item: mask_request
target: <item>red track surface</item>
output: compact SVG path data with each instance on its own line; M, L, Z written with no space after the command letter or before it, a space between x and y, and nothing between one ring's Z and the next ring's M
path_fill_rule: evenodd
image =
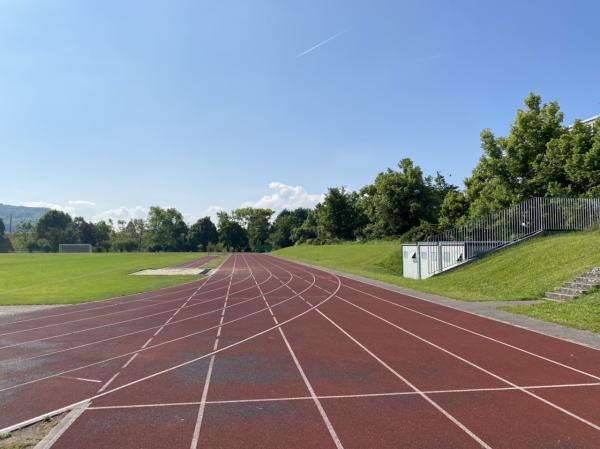
M0 324L0 428L6 428L77 403L85 404L85 410L54 444L54 448L320 448L496 448L551 449L600 448L600 351L584 347L268 256L239 254L230 257L217 273L206 280L149 293L1 319Z

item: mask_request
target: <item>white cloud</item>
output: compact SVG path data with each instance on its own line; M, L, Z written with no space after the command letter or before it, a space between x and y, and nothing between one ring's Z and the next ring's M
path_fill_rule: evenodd
M225 210L225 208L221 206L217 205L211 205L203 211L203 216L208 216L210 217L212 221L216 223L217 219L217 213Z
M95 207L96 204L94 202L83 200L70 200L69 199L68 204L74 207L91 208Z
M119 220L123 220L128 221L132 219L138 219L136 218L146 219L148 214L148 209L141 206L130 207L122 206L117 208L104 211L96 214L92 217L92 221L96 222L102 220L107 221L111 219L115 222Z
M269 208L275 210L275 212L279 212L284 209L294 209L300 207L304 207L309 208L324 200L324 194L312 194L307 192L303 186L293 186L278 182L270 182L268 187L275 192L264 196L256 202L246 202L242 205L246 207Z
M23 206L30 207L40 207L57 210L67 213L71 215L76 215L76 208L72 206L65 206L53 203L47 202L26 202Z

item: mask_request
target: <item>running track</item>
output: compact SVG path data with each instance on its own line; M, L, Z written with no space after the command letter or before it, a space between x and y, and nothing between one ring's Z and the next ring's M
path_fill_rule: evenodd
M480 448L559 449L600 448L600 351L546 336L266 255L235 254L211 277L193 283L143 294L5 318L0 321L0 428L6 428L78 403L81 413L55 442L53 448L226 448L263 449Z

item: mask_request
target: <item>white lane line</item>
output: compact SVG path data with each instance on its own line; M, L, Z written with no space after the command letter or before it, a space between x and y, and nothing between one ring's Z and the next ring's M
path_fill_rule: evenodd
M410 391L403 391L372 393L337 395L316 395L319 400L353 399L404 396L419 396L418 392L412 390ZM235 404L288 401L313 401L313 396L298 396L296 397L277 397L221 400L205 401L205 405ZM487 392L505 392L518 391L518 388L510 387L491 387L489 388L457 389L439 390L423 390L422 392L427 395L448 394L463 394ZM93 406L88 409L93 410L131 408L146 408L172 406L180 406L199 405L203 402L190 402L156 403L123 405L103 406ZM526 389L561 389L600 386L600 383L590 383L588 384L568 384L525 386Z
M136 358L139 353L136 352L131 356L121 368L122 369L128 368L126 367Z
M153 335L153 337L155 337L164 329L165 325L161 326ZM170 320L172 318L171 316ZM165 323L168 324L168 323L169 322Z
M493 449L489 445L459 420L447 411L416 386L386 363L380 358L342 328L321 311L317 306L314 310L326 319L351 340L388 370L402 381L421 397L447 418L481 446L486 449ZM317 280L314 275L312 275L313 279ZM300 298L304 299L301 295Z
M24 361L40 358L81 348L137 334L146 332L161 327L161 325L155 326L99 340L59 350L25 358L19 358L3 361L3 363L20 363ZM6 346L0 349L4 349L10 347L22 345L28 343L44 340L48 340L62 336L71 335L78 333L123 323L147 318L148 316L143 316L141 317L120 322L103 325L93 328L86 329L78 331L70 332L56 336L38 339ZM204 316L219 312L223 308L218 308L210 311L188 317L171 323L173 315L163 326L176 324ZM219 297L181 308L189 308L223 299L223 297ZM228 308L236 307L252 300L260 298L260 294L247 300L229 305ZM170 310L149 316L159 315L176 309ZM279 287L271 291L273 291L283 287Z
M81 381L97 383L101 383L102 381L100 380L84 378L78 377L60 376L58 377L69 379Z
M104 317L122 313L140 310L165 304L172 302L180 301L184 297L178 297L171 300L159 302L129 309L112 312L78 319L65 322L57 323L9 332L0 334L0 336L10 335L20 333L52 327L59 326L66 324ZM200 281L202 284L201 286L213 284L227 279L230 275L229 275L223 279L213 282L208 282L210 278L206 278ZM203 294L205 294L222 289L224 286L212 290L204 291ZM181 292L188 291L196 288L195 284L193 287L187 288ZM235 285L249 279L249 275L245 278L233 285ZM171 292L167 292L159 296L164 296L172 294ZM215 299L221 299L220 297Z
M593 428L600 431L600 426L593 423L542 397L496 374L450 351L393 323L384 318L377 315L337 295L337 298L366 313L405 333L453 357L491 376L513 387L555 409ZM316 310L324 316L325 316L321 311Z
M142 349L146 348L152 341L153 339L153 337L150 338L143 344Z
M337 292L341 287L341 280L333 293L328 297L324 299L313 307L290 318L276 325L230 344L219 349L171 367L140 378L136 380L96 395L54 410L47 412L43 415L0 429L0 433L10 431L23 426L27 423L35 422L44 417L50 415L55 415L60 411L69 410L76 406L102 397L164 374L194 363L216 354L245 343L268 333L279 327L298 319L330 300ZM0 390L0 392L23 386L70 372L93 366L130 355L132 353L127 353L115 357L63 372L32 381L27 382ZM230 321L224 324L225 325L233 323L266 310L261 310ZM168 341L169 343L198 334L197 332L189 335ZM284 303L295 297L291 297L272 306L273 307ZM152 347L160 346L168 342L165 342ZM311 288L309 285L303 292Z
M371 351L318 309L316 311L356 344L360 347L389 371L411 388L420 396L452 422L481 446L486 449L493 449L489 445L478 436L461 422L426 394L408 380L375 354Z
M278 330L282 339L290 354L311 397L320 414L329 433L337 449L345 449L320 401L317 396L313 387L306 375L281 326ZM277 326L278 322L260 286L253 274L253 278L262 297L271 314L272 318ZM255 261L267 271L271 271L259 262ZM300 294L290 288L291 291L297 296ZM249 267L248 264L244 257L245 264Z
M215 355L213 354L210 359L200 403L192 439L190 446L191 449L197 449L199 438L205 410L207 397L210 385L215 359ZM231 289L231 280L230 282L225 297L225 301L223 305L223 309L220 317L220 321L213 347L213 352L218 349L220 335L223 324L225 311L226 309L229 296ZM233 270L234 272L237 263L238 255L235 255Z
M173 290L153 296L148 296L143 298L131 300L126 300L127 297L108 298L106 299L93 301L94 304L104 302L122 300L121 302L98 307L90 307L83 309L63 313L30 318L22 320L5 323L1 323L0 327L18 324L31 321L42 320L56 317L69 315L104 309L121 305L126 305L142 301L152 300L163 296L175 294L195 288L192 284L200 282L196 280L182 285L180 287L184 285L188 287L181 290L171 287L167 287L155 290L151 292L142 293L136 295L146 295L162 291L166 289L173 289ZM68 307L78 307L87 306L91 304L90 302L84 303L74 304Z
M185 339L210 331L219 327L218 324L189 334L159 343L153 345L146 348L125 353L102 360L88 364L36 379L0 389L0 393L9 390L29 385L38 382L63 375L69 373L77 371L118 359L129 356L135 353L150 350ZM222 324L225 326L232 324L263 312L268 309L266 307L231 320ZM273 305L272 307L276 307L281 305L290 300L294 299L294 296ZM258 334L247 338L253 338L259 336ZM333 295L321 302L328 301ZM194 359L191 363L200 359ZM276 288L278 289L284 286Z
M384 318L344 298L336 293L337 298L403 332L428 344L441 351L446 353L479 370L513 387L551 407L593 428L600 431L600 426L550 401L545 399L522 387L452 352L391 322ZM556 364L588 376L600 381L600 377L594 375L574 368L546 358L500 341L461 327L427 315L404 306L398 305L400 307L445 323L463 330L496 342L513 348ZM391 304L395 303L385 300L367 292L345 285L343 286ZM307 269L303 271L308 273Z
M120 373L121 372L116 372L98 391L98 393L101 393L106 390L109 385L113 382Z
M590 373L565 364L541 355L497 339L463 327L436 317L380 297L376 295L345 285L346 287L374 298L378 300L433 320L460 330L499 344L529 355L568 369L581 374L600 380L600 377ZM488 318L477 315L474 315L480 318ZM548 338L545 334L541 334ZM572 344L572 342L567 342Z

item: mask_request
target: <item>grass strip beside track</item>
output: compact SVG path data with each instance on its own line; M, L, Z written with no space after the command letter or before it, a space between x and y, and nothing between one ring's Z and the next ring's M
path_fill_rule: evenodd
M548 291L577 276L593 266L600 266L600 231L593 231L566 233L533 239L497 252L465 266L426 280L419 281L402 277L402 264L399 241L380 241L365 243L348 243L332 245L299 245L275 251L274 255L347 272L422 291L457 299L472 301L497 300L518 300L539 299Z
M165 267L203 257L204 253L104 253L102 254L0 254L0 305L33 304L72 304L148 291L188 282L197 278L188 276L129 276L130 273L144 269ZM222 258L210 260L209 264L221 264Z
M600 291L597 290L577 299L561 303L547 301L539 304L529 305L519 305L504 307L501 309L510 312L525 315L562 325L579 329L600 333Z

